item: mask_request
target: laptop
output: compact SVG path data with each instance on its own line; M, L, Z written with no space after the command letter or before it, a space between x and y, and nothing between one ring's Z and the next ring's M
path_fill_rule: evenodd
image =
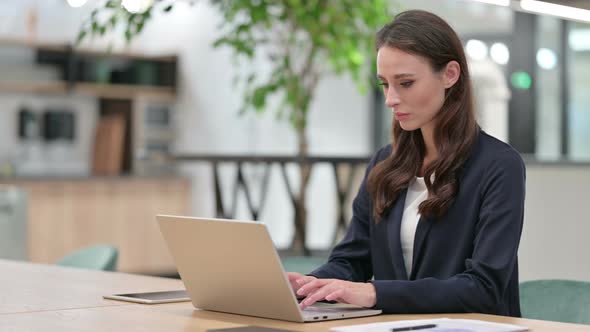
M292 290L268 231L264 224L249 221L158 215L157 218L161 231L176 264L177 269L195 308L214 311L298 322L309 322L377 315L382 311L344 304L318 303L302 311Z

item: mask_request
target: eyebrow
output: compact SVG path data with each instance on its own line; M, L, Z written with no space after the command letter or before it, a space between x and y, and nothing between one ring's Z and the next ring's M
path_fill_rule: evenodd
M396 79L409 78L414 77L414 74L408 73L400 73L402 74L397 74L392 78ZM377 75L377 78L382 80L386 79L383 76L379 75Z

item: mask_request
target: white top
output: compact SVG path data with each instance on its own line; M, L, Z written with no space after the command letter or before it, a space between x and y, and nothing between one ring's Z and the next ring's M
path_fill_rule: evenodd
M419 205L427 198L428 192L423 177L416 177L416 179L410 183L406 196L404 210L401 223L400 236L403 257L407 274L409 279L413 262L413 256L414 242L416 230L420 217L418 210Z

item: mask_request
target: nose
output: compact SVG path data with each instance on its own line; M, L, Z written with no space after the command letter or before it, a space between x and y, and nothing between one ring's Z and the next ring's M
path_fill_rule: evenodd
M391 108L395 108L400 102L399 93L398 95L394 88L390 87L386 90L385 101L385 103L386 107Z

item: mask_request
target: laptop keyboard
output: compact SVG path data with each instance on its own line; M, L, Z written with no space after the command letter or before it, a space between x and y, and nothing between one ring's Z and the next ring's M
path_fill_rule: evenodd
M330 308L312 307L308 307L303 310L303 314L307 312L316 314L319 313L328 313L341 312L346 309L340 308Z

